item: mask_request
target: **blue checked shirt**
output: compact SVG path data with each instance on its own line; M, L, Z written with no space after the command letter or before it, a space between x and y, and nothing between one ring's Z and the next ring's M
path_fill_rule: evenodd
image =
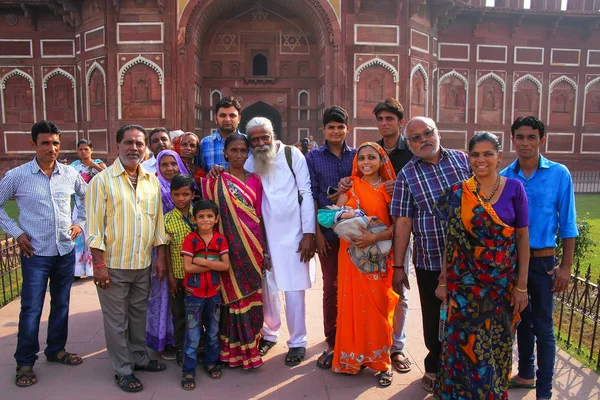
M75 169L57 162L51 178L46 175L35 160L8 171L5 176L0 182L0 227L15 239L24 233L28 235L36 256L52 256L69 254L75 246L68 232L72 224L71 215L71 196L76 193L75 199L78 209L78 217L73 223L85 230L86 210L83 200L86 193L86 183ZM9 217L4 208L5 203L12 198L16 200L20 212L18 220L19 225Z
M340 158L330 152L326 141L325 144L317 149L313 149L306 155L306 159L309 170L311 182L311 187L314 199L317 201L317 207L321 209L333 204L327 197L327 190L329 186L336 188L340 179L351 175L353 160L356 154L357 150L349 147L345 142ZM329 228L320 227L327 240L333 240L337 238L336 234Z
M556 247L557 231L561 239L573 238L578 236L578 231L576 223L576 215L575 200L572 180L569 171L564 165L551 161L540 155L539 167L528 179L524 176L517 159L500 173L501 175L521 181L527 194L529 211L529 230L530 248L535 249L552 248Z
M202 139L199 147L197 163L207 173L213 165L217 164L225 168L229 168L229 163L225 160L223 152L225 140L222 137L218 128L214 133ZM235 133L241 134L238 129Z
M467 179L472 175L468 158L464 152L455 150L448 150L441 148L441 159L437 165L426 162L417 157L413 157L399 173L396 182L390 211L392 216L412 218L413 225L412 230L414 237L414 267L432 271L440 271L442 266L442 258L446 233L439 218L434 215L434 208L438 199L450 186Z

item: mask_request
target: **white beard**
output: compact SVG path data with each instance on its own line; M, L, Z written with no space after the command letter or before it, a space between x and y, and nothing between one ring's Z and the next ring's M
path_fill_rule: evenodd
M275 158L277 154L277 148L274 140L270 145L264 145L269 147L268 151L258 151L257 147L250 149L254 160L254 167L256 172L260 175L267 174L271 171L273 167L275 162Z

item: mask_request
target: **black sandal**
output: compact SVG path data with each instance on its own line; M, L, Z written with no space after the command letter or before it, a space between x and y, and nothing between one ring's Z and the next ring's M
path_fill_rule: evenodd
M383 387L387 387L391 385L392 383L393 378L393 374L391 370L387 370L389 371L383 371L379 372L376 376L378 376L378 382L379 386Z
M259 342L259 355L264 357L270 350L270 349L276 345L276 342L269 341L261 338Z
M16 369L16 373L15 384L19 387L27 387L31 386L37 382L37 377L33 371L33 367L27 366L18 366ZM27 383L20 382L23 378L27 378Z
M316 363L317 367L324 369L331 369L334 351L332 350L329 351L325 350L318 359Z
M135 366L134 369L135 371L154 372L161 372L167 369L166 364L160 363L156 360L150 360L148 364L145 366Z
M205 366L203 367L204 371L208 374L211 379L216 380L221 379L223 375L220 364L217 364L213 366Z
M190 375L186 375L182 378L181 385L182 389L187 391L191 391L195 389L196 387L195 379L196 378L192 377L191 378L185 376L192 376Z
M294 348L290 348L285 358L285 365L292 367L298 365L304 360L306 352L306 348L304 347L298 347Z
M59 352L52 355L46 355L47 361L50 362L55 362L60 363L64 365L75 366L80 364L84 361L79 355L75 353L71 353L64 351L63 357L58 357Z
M115 375L115 380L120 389L126 392L139 392L143 389L143 385L139 380L133 373L129 375L121 376ZM130 386L133 384L135 386Z

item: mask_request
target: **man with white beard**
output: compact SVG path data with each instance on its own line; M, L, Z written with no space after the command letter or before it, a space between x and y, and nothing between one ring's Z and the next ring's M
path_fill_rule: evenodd
M305 290L311 287L308 262L315 255L315 212L309 172L304 156L295 146L289 146L291 153L291 170L286 157L285 145L275 139L272 123L269 119L262 117L255 117L246 124L247 136L251 145L251 156L245 164L245 169L260 175L263 191L261 208L266 232L268 250L264 257L272 257L272 269L278 291L285 292L286 318L290 337L287 343L289 350L285 358L285 365L292 366L300 364L305 357L307 341L305 297ZM259 348L262 357L277 343L281 322L279 314L266 313ZM210 176L223 171L222 167L215 165L211 171ZM265 307L278 307L278 304L265 304ZM279 296L273 296L278 303Z

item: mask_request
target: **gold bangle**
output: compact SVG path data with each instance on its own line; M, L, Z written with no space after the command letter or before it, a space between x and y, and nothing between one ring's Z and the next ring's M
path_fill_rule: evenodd
M527 289L521 289L515 286L515 289L520 292L522 293L526 293L527 291Z
M440 287L445 287L448 285L446 284L441 284L441 283L437 285Z

